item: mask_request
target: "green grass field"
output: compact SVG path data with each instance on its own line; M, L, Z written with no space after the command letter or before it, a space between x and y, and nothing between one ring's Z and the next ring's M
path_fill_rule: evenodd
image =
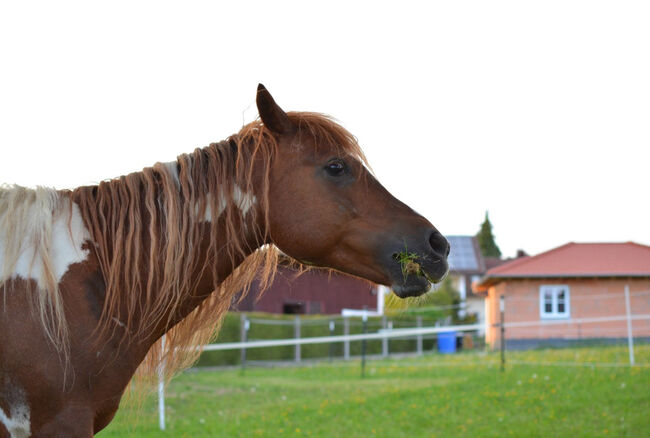
M508 353L509 363L504 373L499 371L498 356L493 354L466 353L446 356L439 355L367 362L366 378L360 378L360 361L326 363L310 366L288 368L233 370L189 371L175 378L167 389L167 431L161 432L157 427L156 399L152 397L138 410L128 405L122 408L114 421L99 437L280 437L284 436L299 437L509 437L650 437L650 368L644 367L535 365L531 362L557 363L624 362L628 355L623 347L600 347ZM650 345L636 347L637 363L650 364Z

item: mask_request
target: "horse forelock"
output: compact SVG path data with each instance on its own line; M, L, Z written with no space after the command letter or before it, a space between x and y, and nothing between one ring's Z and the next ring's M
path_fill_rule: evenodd
M356 138L333 118L324 114L312 112L289 112L287 114L298 130L299 135L308 135L314 140L317 148L326 148L333 149L341 155L350 155L357 159L367 166L368 164L365 156Z

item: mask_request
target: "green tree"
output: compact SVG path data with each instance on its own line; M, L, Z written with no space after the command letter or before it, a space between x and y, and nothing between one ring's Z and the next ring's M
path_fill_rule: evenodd
M478 240L479 245L481 252L484 257L501 257L501 252L494 239L494 235L492 233L492 225L490 221L488 215L487 210L485 214L485 219L481 226L479 231L476 236Z

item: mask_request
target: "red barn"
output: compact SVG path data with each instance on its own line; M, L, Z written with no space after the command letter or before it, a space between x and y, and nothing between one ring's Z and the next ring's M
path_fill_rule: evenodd
M255 284L251 287L251 291L243 301L235 306L233 310L244 311L257 311L273 313L298 314L340 314L343 308L361 309L365 306L369 309L375 309L377 305L376 289L373 283L344 274L315 269L296 277L296 272L287 266L279 266L273 284L259 297L259 290Z

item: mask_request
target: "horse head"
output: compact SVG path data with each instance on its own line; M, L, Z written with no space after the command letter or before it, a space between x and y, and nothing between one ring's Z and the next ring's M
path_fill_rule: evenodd
M285 113L260 83L256 101L262 123L276 139L278 147L269 172L269 188L268 225L270 241L288 255L305 264L331 268L388 286L400 297L418 296L428 291L432 283L440 282L448 272L447 258L450 248L448 241L430 222L394 197L374 178L354 137L342 127L323 115L312 113Z

